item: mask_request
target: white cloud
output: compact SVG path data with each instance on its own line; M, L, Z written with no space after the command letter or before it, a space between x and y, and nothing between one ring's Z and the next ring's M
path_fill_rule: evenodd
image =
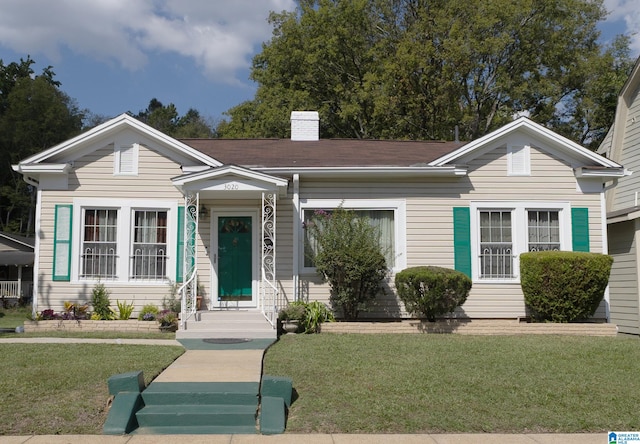
M52 1L30 0L2 0L0 7L0 44L15 51L35 55L42 54L56 63L61 61L61 48L66 47L74 53L117 64L131 71L142 69L155 54L174 53L193 59L209 77L224 83L236 83L235 71L247 68L259 44L271 37L271 28L267 22L269 11L293 10L294 0L90 0L60 0Z
M606 21L613 23L619 22L625 26L616 34L628 34L631 40L630 47L632 54L636 55L640 54L640 8L638 8L638 0L604 0L604 5L609 14Z

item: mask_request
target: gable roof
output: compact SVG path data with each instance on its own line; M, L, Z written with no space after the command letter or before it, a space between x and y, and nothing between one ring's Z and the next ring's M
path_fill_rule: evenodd
M565 154L566 156L580 160L587 167L621 170L622 166L615 162L585 148L580 145L525 117L521 117L506 125L480 138L475 140L452 152L444 155L429 164L433 166L444 166L448 164L452 164L465 158L473 157L476 153L489 146L495 146L503 142L507 137L520 132L542 143L547 147Z
M424 166L433 160L462 146L460 142L376 140L366 139L322 139L315 141L292 141L288 139L180 139L184 143L225 164L232 164L250 168L260 168L367 167L401 167Z
M206 165L213 166L220 166L220 163L187 145L149 126L129 115L125 113L118 116L75 137L21 161L18 166L18 170L22 170L22 167L33 166L36 164L44 164L53 161L52 168L55 164L55 160L67 156L75 151L83 148L99 137L115 134L126 128L131 129L154 140L170 149L177 151Z

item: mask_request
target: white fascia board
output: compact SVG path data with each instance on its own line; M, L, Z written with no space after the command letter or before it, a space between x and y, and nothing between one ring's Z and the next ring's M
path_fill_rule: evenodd
M72 166L68 163L56 164L26 164L20 163L20 164L12 166L12 169L17 172L25 174L39 174L43 173L56 174L66 174L72 170Z
M467 173L467 167L463 166L454 166L438 167L429 166L425 167L325 167L291 168L286 167L278 168L255 168L255 170L270 174L288 175L295 174L303 175L307 177L360 177L373 176L378 177L382 176L395 177L446 177L465 176Z
M164 144L184 153L189 156L207 165L215 167L223 165L222 163L167 135L153 128L126 114L125 113L75 137L26 159L21 162L21 164L32 163L41 163L52 157L62 153L66 151L70 151L85 143L89 143L92 139L118 131L124 126L131 127Z
M574 173L576 178L600 178L611 179L623 177L628 176L632 174L632 172L621 167L617 168L610 168L604 169L598 168L594 169L587 167L580 167L574 169Z
M288 181L284 179L261 172L248 169L233 165L227 165L222 167L189 174L172 178L172 181L175 186L182 186L187 184L205 180L209 180L226 175L232 175L251 180L267 182L279 187L286 186L288 185Z
M615 168L620 168L620 165L596 153L585 148L580 145L525 117L520 118L476 140L471 142L456 150L431 162L429 165L436 166L442 166L460 158L517 130L522 129L544 139L548 143L565 150L574 155L594 162L604 167Z

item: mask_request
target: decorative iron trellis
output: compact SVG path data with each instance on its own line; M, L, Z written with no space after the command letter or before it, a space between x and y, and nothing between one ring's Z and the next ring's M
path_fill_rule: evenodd
M199 193L186 193L185 198L184 233L183 283L178 292L181 296L181 315L180 328L183 329L187 320L196 313L197 280L197 245L198 221Z
M260 307L267 320L275 327L277 321L278 305L278 296L279 292L277 287L276 274L276 193L268 193L262 192L262 213L261 230L262 252L261 262Z

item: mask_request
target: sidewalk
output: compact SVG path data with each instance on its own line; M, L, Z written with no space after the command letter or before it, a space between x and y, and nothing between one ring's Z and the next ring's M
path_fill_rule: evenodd
M121 436L91 435L58 435L16 436L0 437L0 444L82 444L86 443L109 444L154 444L158 442L201 444L252 444L256 443L291 444L415 444L561 444L607 444L607 433L589 434L423 434L401 435L339 434L284 434L280 435L143 435Z

